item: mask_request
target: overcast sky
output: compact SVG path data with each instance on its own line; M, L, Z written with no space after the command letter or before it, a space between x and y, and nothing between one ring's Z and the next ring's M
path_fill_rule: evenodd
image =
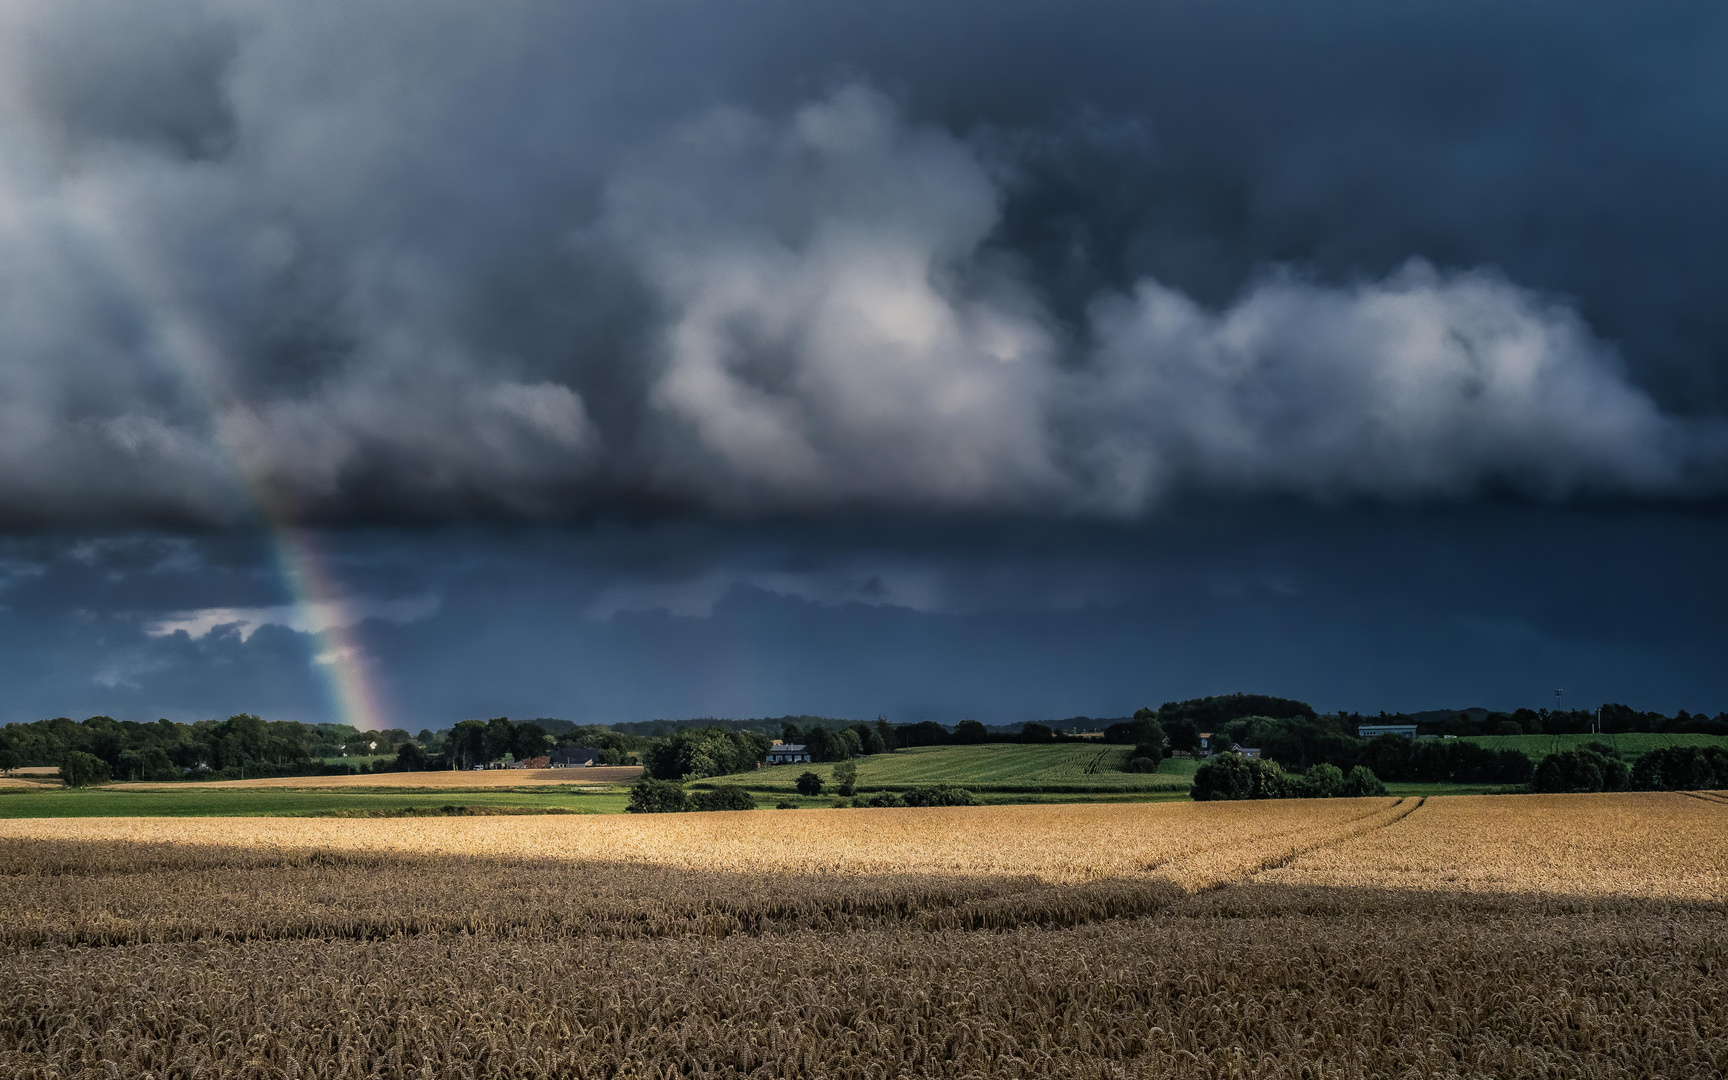
M471 715L552 716L595 721L798 713L993 722L1120 713L1172 698L1249 689L1355 710L1621 702L1667 711L1728 709L1728 259L1728 14L1718 3L809 3L19 0L0 12L0 721L51 716L345 718L363 682L377 722L438 727Z

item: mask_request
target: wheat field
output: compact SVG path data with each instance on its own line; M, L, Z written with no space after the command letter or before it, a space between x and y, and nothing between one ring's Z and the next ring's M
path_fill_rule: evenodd
M422 819L51 819L0 822L0 1076L37 1077L746 1077L1707 1077L1728 1073L1728 802L1680 794L804 811L617 817Z

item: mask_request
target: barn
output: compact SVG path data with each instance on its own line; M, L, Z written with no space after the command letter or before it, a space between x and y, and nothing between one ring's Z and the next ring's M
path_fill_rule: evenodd
M590 767L598 764L602 753L599 748L579 747L567 747L554 750L549 755L549 768Z

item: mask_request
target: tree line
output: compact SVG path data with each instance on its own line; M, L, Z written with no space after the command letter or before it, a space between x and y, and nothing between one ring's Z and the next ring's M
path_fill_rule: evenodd
M809 716L668 726L664 720L644 724L580 725L556 718L465 720L443 731L360 731L348 725L270 721L239 713L225 720L139 723L100 716L81 721L62 718L0 726L0 770L27 765L62 766L71 752L89 755L79 774L126 780L220 779L380 770L460 769L540 757L562 746L596 748L600 764L642 764L651 777L668 780L694 779L747 771L765 757L775 731L783 742L804 744L814 761L833 762L910 747L1076 741L1077 734L1035 721L1010 730L965 718L951 727L931 720L897 725L881 717L868 723ZM1082 716L1054 723L1102 730L1105 743L1133 746L1122 767L1130 771L1155 771L1167 753L1199 754L1202 732L1220 743L1257 747L1287 774L1304 775L1324 763L1347 775L1360 766L1383 781L1532 784L1537 766L1517 750L1490 751L1461 739L1358 738L1356 728L1363 723L1414 723L1422 735L1552 734L1582 731L1728 734L1728 712L1713 717L1681 711L1671 717L1610 704L1598 711L1519 710L1506 714L1474 710L1412 714L1320 713L1304 702L1265 695L1229 694L1165 703L1124 718L1095 721Z
M349 725L265 720L253 714L237 714L226 719L184 723L164 719L149 723L116 720L102 715L79 721L63 718L0 726L0 771L29 766L70 767L78 786L112 780L144 781L207 780L460 768L543 756L558 747L575 745L600 749L600 764L631 764L651 740L560 720L510 722L508 718L463 721L444 731L411 735L405 730L362 731Z
M1659 748L1640 755L1629 767L1614 746L1592 741L1578 747L1546 756L1534 771L1530 789L1537 792L1559 792L1728 790L1728 750L1715 746L1676 746Z
M83 766L114 779L164 781L196 775L204 780L349 771L349 767L324 764L324 759L391 754L411 738L405 730L361 731L349 725L267 721L253 714L238 714L228 718L185 724L164 719L149 723L116 720L103 715L76 722L66 717L0 726L0 769L63 765L69 754L78 753L101 764Z

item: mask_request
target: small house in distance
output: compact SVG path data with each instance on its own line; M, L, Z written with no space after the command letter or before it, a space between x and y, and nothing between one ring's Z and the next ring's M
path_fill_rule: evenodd
M767 753L765 761L769 765L793 763L807 763L812 760L806 744L781 743L771 747Z
M582 747L567 747L554 750L550 753L548 767L553 768L588 767L596 765L602 753L601 749Z
M1205 757L1226 752L1234 752L1250 758L1258 758L1262 756L1261 748L1254 747L1244 747L1234 742L1222 733L1203 732L1199 734L1200 756Z
M1417 739L1417 725L1358 725L1358 737L1365 739L1370 739L1383 735L1396 735L1412 740Z

